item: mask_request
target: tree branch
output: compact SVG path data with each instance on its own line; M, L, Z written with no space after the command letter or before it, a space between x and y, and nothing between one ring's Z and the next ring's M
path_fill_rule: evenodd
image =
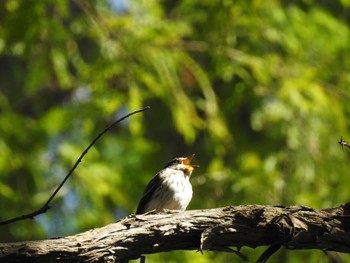
M338 142L342 147L342 148L344 152L344 147L346 147L350 148L350 144L346 141L342 139L344 138L342 136L339 142Z
M0 244L0 261L13 262L53 262L57 261L74 262L80 261L93 262L125 262L130 259L137 258L144 254L149 254L175 250L206 250L229 251L229 247L239 247L246 246L254 248L258 246L272 246L260 257L259 262L266 262L267 258L281 247L288 249L320 249L324 251L334 251L350 253L350 202L339 207L320 210L316 210L302 206L293 206L289 207L253 205L237 206L203 210L196 210L180 212L168 211L158 214L150 213L142 215L132 215L113 224L91 230L72 236L47 240ZM237 254L245 259L243 255Z
M74 165L53 193L42 207L35 211L27 214L3 221L0 222L0 226L16 222L22 220L28 219L32 219L36 216L45 213L49 208L50 210L50 204L51 202L58 192L74 171L87 153L90 149L97 141L99 139L109 130L115 126L117 124L127 118L137 113L143 112L144 111L150 109L150 108L151 107L147 106L145 108L130 113L117 120L110 125L97 135L93 141L90 144L83 152L78 159Z

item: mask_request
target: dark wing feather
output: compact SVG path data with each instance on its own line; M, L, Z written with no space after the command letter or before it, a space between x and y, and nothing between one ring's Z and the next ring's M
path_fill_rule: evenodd
M163 178L159 175L162 173L158 173L153 177L146 187L146 188L140 201L137 208L136 214L140 214L144 213L144 210L146 206L156 189L159 188L162 184Z

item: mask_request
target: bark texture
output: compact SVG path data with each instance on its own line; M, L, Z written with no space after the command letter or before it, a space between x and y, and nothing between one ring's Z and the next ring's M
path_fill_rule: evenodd
M334 208L317 210L302 206L293 206L289 207L256 205L234 206L212 209L186 211L182 212L168 211L158 214L150 213L143 215L132 215L117 222L103 227L94 229L72 236L61 238L45 240L0 244L0 262L54 262L58 261L73 262L125 262L129 259L137 258L141 255L176 250L206 250L229 251L234 252L244 260L245 256L229 248L246 246L250 247L265 246L271 246L258 261L263 262L282 246L288 249L320 249L326 251L350 252L350 203Z

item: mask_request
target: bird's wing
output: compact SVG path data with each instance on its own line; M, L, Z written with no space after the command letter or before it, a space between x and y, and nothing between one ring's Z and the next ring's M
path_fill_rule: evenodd
M146 188L140 201L137 208L136 214L140 214L144 213L144 210L146 206L156 189L160 187L162 184L163 179L160 172L153 177L146 187Z

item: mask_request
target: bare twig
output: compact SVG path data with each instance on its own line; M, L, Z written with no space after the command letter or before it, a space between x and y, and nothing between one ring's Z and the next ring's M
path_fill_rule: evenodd
M343 151L344 151L344 147L346 147L350 148L350 145L347 141L343 140L342 136L339 142L338 142L342 147Z
M130 116L144 111L150 109L150 107L148 106L144 108L143 109L132 112L126 115L114 122L106 128L100 133L97 136L83 152L74 165L68 173L63 180L50 197L44 205L39 209L33 212L20 216L8 220L2 221L0 222L0 226L16 222L21 220L28 219L32 219L36 216L45 213L49 208L50 210L50 204L53 199L77 167L89 150L97 141L99 139L109 130L117 124Z

